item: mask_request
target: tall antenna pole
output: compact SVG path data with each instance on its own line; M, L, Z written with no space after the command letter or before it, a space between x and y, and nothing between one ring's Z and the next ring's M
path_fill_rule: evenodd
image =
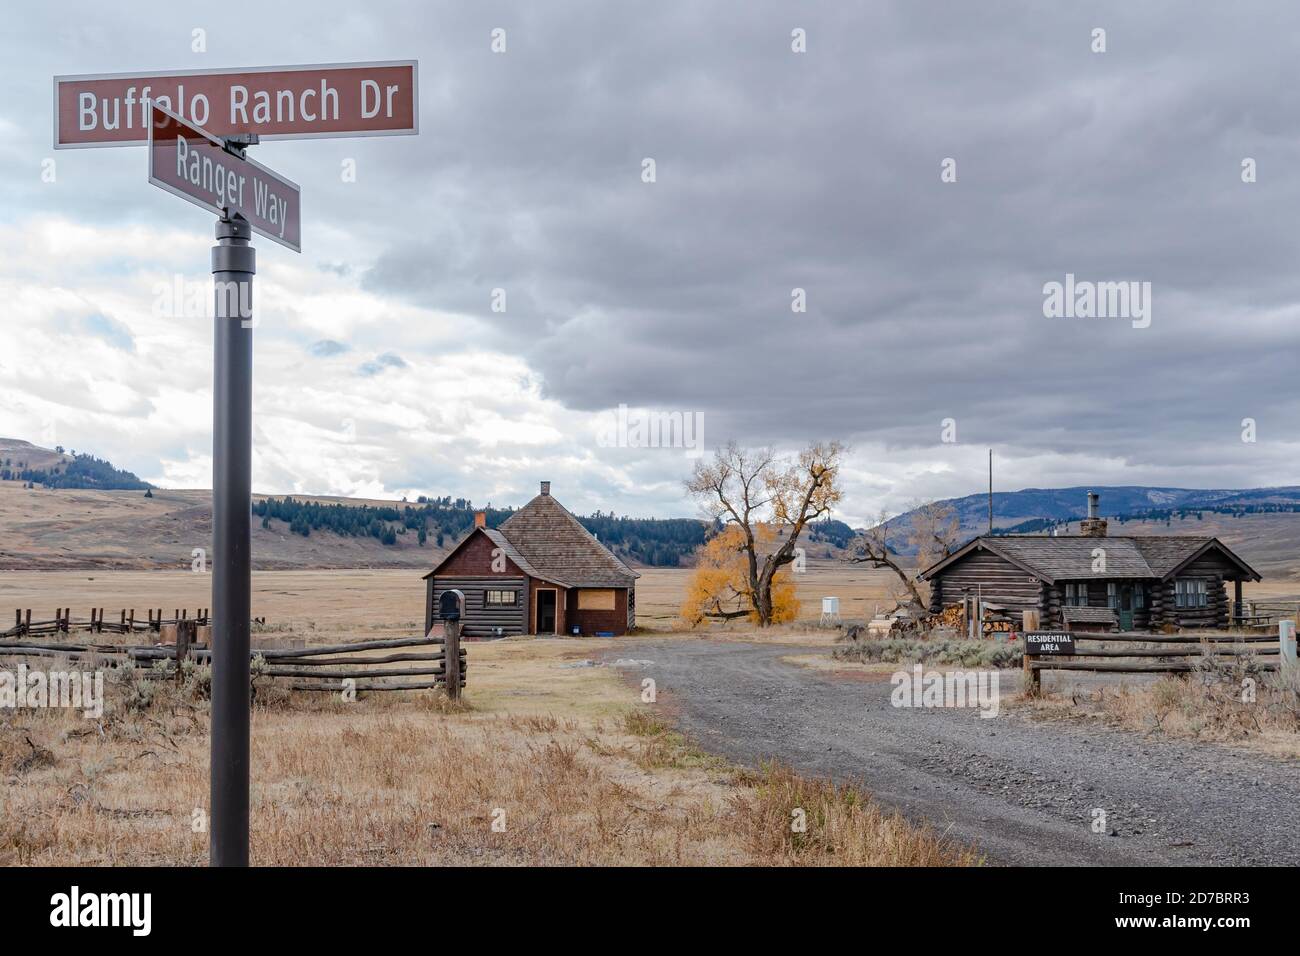
M990 536L993 532L993 451L990 447L989 452L988 519L988 529Z

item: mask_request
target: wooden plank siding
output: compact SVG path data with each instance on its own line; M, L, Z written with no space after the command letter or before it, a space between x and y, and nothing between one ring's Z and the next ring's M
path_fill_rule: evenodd
M426 621L425 634L439 621L438 611L441 594L447 590L458 589L466 596L462 622L462 635L469 637L494 637L499 626L506 635L526 634L528 603L527 577L497 574L488 576L462 576L438 575L427 579ZM517 603L513 606L486 605L487 590L514 591Z

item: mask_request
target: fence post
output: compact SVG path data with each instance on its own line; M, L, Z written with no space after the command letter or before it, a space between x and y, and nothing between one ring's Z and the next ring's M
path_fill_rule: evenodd
M456 700L460 698L460 680L461 676L459 655L460 639L460 620L444 622L445 643L444 648L444 678L447 695L449 699Z
M1022 637L1024 644L1022 663L1023 669L1023 689L1025 693L1036 695L1041 689L1040 672L1033 668L1033 658L1029 652L1029 643L1026 636L1030 631L1037 630L1039 626L1039 614L1037 610L1025 610L1022 615L1022 622L1024 630Z
M189 657L192 640L194 636L194 626L188 621L178 621L176 633L176 643L175 647L176 655L175 682L178 687L183 683L182 664Z
M1282 620L1279 624L1279 633L1281 664L1281 668L1288 668L1297 666L1297 648L1296 621Z
M1026 688L1026 692L1034 694L1038 693L1041 688L1041 673L1032 666L1035 657L1029 653L1028 647L1026 647L1023 656L1023 669Z

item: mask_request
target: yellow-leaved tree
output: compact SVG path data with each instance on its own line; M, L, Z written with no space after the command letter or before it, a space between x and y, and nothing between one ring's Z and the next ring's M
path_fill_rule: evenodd
M705 620L730 620L744 617L755 623L760 623L759 612L750 588L744 531L737 524L729 524L706 543L699 553L695 570L690 579L680 615L684 623L694 627ZM801 605L795 595L795 584L787 565L776 571L771 581L771 624L796 620ZM759 551L772 550L778 537L770 525L757 525L755 536Z

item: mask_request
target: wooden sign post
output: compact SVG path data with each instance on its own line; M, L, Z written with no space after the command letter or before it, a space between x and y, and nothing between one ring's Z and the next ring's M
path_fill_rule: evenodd
M460 699L461 683L460 652L460 636L461 624L459 620L447 622L444 626L445 639L444 670L444 677L447 696L451 701Z

